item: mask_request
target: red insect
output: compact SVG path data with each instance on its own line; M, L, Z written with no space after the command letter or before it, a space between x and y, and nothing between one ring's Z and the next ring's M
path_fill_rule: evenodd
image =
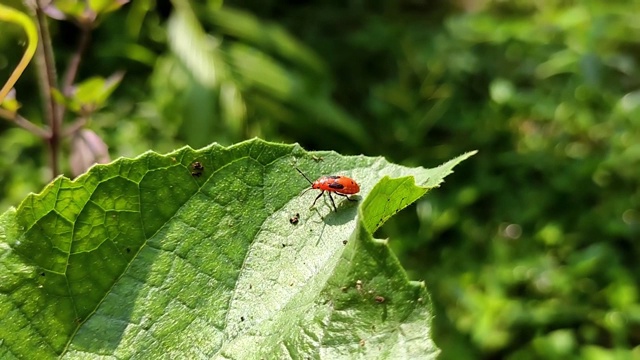
M350 195L357 194L360 190L359 185L351 178L344 176L337 176L333 175L329 176L323 176L313 182L301 171L296 166L296 169L312 186L304 192L313 189L321 190L321 192L315 199L311 207L313 207L317 201L324 193L326 191L328 194L334 209L337 213L337 208L331 194L334 193L338 195L346 197L350 201L357 201L347 196Z

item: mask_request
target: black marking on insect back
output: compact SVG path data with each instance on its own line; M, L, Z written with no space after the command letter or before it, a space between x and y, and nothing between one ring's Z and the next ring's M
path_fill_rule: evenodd
M333 179L339 179L343 176L331 175L330 176L326 176L326 178Z
M335 183L331 183L327 186L333 189L343 189L344 187L345 186L339 183L337 183L333 182Z

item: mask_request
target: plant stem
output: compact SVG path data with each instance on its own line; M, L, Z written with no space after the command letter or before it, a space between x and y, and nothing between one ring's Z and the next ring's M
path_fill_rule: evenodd
M50 132L46 130L39 127L20 115L16 114L4 109L0 109L0 116L8 120L13 122L17 125L40 137L40 138L49 140L50 136Z
M47 21L46 16L42 10L41 3L39 0L35 7L36 16L40 35L40 40L38 48L39 66L42 73L41 78L41 84L45 105L45 114L50 127L50 134L48 141L50 156L50 163L53 179L59 174L59 157L60 135L61 120L58 116L57 106L51 94L51 89L56 87L56 77L55 62L52 49L52 44Z
M86 125L87 121L85 117L80 117L78 119L65 129L64 128L63 137L73 136L71 135L73 135Z
M21 26L27 35L28 41L28 45L22 58L4 85L0 90L0 104L3 101L27 66L36 51L38 40L37 30L35 25L29 16L21 12L0 4L0 21L13 22Z
M81 32L78 46L68 64L61 87L63 94L67 97L72 96L73 85L84 53L88 46L91 33L90 27L86 25L81 25ZM60 106L59 111L58 118L63 119L65 114L66 108L65 106Z

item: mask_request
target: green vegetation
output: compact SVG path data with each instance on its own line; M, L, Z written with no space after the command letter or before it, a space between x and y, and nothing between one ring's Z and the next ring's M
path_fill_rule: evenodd
M413 280L424 280L434 303L434 340L442 350L441 359L482 358L580 358L584 359L631 358L640 356L640 269L636 262L640 255L640 79L638 58L640 1L561 1L349 2L324 0L310 3L218 1L195 2L176 0L156 8L151 0L138 0L98 18L75 80L102 102L85 113L70 91L57 100L72 106L62 122L72 130L59 146L61 172L72 174L73 137L85 139L89 130L109 146L110 157L135 156L151 149L164 154L187 143L196 149L215 141L228 145L255 136L273 141L298 142L308 149L329 149L348 154L382 155L406 166L433 166L476 148L480 152L449 175L444 189L429 194L389 220L375 235L390 238L389 244ZM51 148L34 134L0 120L0 210L20 203L30 191L38 192L51 178ZM46 111L42 111L35 66L30 66L15 85L20 114L35 124L47 124ZM24 54L25 33L14 24L0 22L0 79L7 79ZM59 70L74 56L78 30L70 21L50 21L53 46ZM317 166L331 170L333 165L326 159ZM126 72L116 89L117 75L122 69ZM24 11L18 0L7 3Z
M374 240L372 233L394 214L440 184L454 166L472 154L456 158L435 169L410 169L388 163L380 158L342 157L330 152L308 154L298 147L251 140L225 149L216 144L195 152L187 147L164 156L149 152L136 159L120 159L109 165L99 165L74 181L59 177L40 194L28 196L18 209L12 209L0 217L0 318L1 358L97 358L101 356L160 358L170 353L172 358L219 357L239 359L361 356L376 358L434 358L438 351L430 336L432 311L424 283L409 280L385 241ZM340 203L340 213L322 205L310 210L299 193L308 186L300 176L281 186L293 174L292 159L309 172L321 169L312 156L321 156L336 168L361 180L360 207L353 200ZM296 222L288 220L295 212Z

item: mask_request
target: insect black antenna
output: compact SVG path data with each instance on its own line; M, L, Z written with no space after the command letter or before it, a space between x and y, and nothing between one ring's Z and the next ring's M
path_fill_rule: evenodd
M300 170L296 167L294 168L311 184L313 184L313 182Z

